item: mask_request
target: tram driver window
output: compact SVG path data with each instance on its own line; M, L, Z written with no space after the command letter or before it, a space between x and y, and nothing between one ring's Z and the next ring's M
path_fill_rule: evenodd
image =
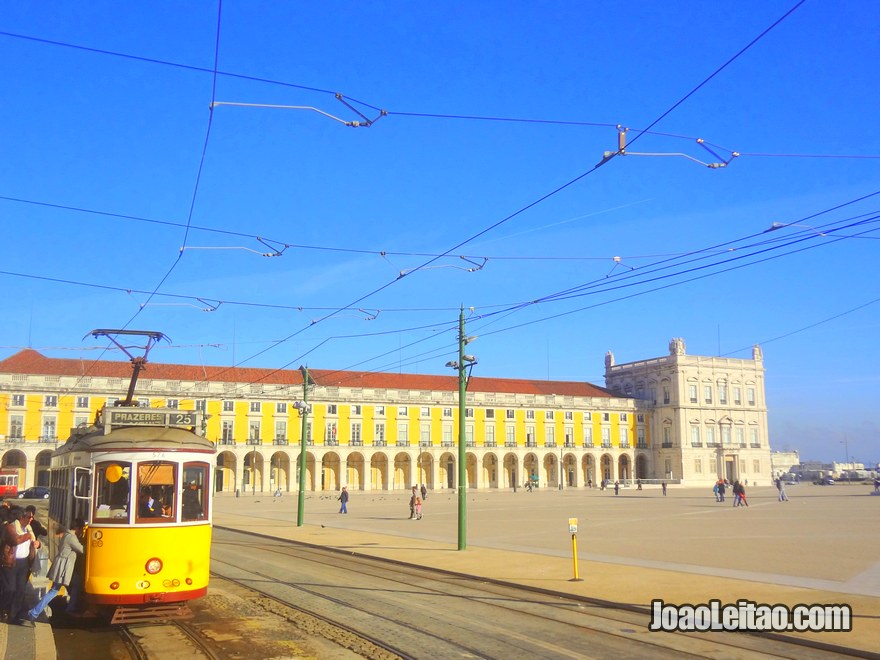
M140 463L137 469L138 473L137 490L138 497L137 510L137 522L153 523L158 522L170 522L174 520L176 509L176 497L175 464L166 462L156 461Z
M131 464L126 462L109 462L96 464L95 493L95 510L93 514L93 520L99 520L103 523L127 523L129 518Z
M206 489L208 465L200 463L188 463L183 466L183 488L181 497L182 507L182 520L187 521L205 520L207 516L206 504L207 505Z

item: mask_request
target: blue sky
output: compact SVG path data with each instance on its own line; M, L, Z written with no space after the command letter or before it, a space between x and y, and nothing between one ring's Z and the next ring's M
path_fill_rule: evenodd
M880 309L875 263L880 245L880 147L877 75L879 4L807 1L754 41L796 5L795 1L693 2L375 3L225 2L217 3L20 3L5 7L0 35L3 81L0 216L3 223L0 358L28 345L54 356L96 358L104 344L83 336L99 326L159 330L172 340L150 353L156 362L440 373L455 352L457 310L464 305L480 376L603 381L603 355L611 349L618 363L665 355L670 337L685 337L689 354L750 357L753 343L764 347L772 448L800 450L802 458L880 460L878 328ZM618 150L618 125L627 128L628 151L596 169L605 152ZM764 233L774 223L801 225Z

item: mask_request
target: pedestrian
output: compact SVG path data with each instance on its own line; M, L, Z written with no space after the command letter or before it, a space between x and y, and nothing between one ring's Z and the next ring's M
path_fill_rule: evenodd
M661 483L662 493L663 497L667 495L667 485L665 481Z
M719 493L719 484L716 482L713 486L713 493L715 497L716 502L720 502Z
M62 586L68 588L72 581L76 564L77 554L83 554L84 550L82 544L75 534L59 524L56 528L58 548L47 577L52 582L52 586L35 606L27 612L26 618L31 621L36 621L45 608L58 594Z
M590 477L588 480L588 488L592 489L593 485L592 479Z
M615 496L619 495L620 486L619 481L615 481L614 486L614 488Z
M427 489L425 484L422 484L420 489L421 495L421 499L423 500L427 499Z
M744 506L749 507L746 496L745 487L740 483L739 492L739 496L740 506Z
M416 503L419 498L416 485L411 488L410 509L410 519L416 519Z
M637 490L639 491L643 490L642 485L641 478L637 479Z
M422 519L422 498L416 498L415 507L415 515L418 520Z
M31 515L18 506L11 508L10 514L12 518L3 529L2 550L0 570L0 582L2 582L2 602L0 602L0 610L4 612L9 623L21 624L24 620L20 618L31 555L36 552L39 543L30 526Z
M781 478L776 478L776 486L778 490L779 495L777 500L781 502L785 501L789 501L785 492L785 484Z
M340 494L338 498L341 504L341 507L339 511L340 514L347 514L347 503L349 498L349 494L346 486L343 486Z
M718 484L718 490L719 502L724 502L725 500L726 483L725 480L719 479Z

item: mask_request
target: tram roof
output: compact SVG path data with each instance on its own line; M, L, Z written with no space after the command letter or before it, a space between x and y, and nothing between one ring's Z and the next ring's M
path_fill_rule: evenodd
M205 382L248 383L289 386L301 386L304 378L299 370L273 369L170 364L149 362L141 374L141 380L150 379ZM309 369L310 380L319 387L341 387L410 390L458 391L458 375L413 374ZM118 361L89 361L66 358L50 358L32 349L24 349L0 362L0 372L47 375L108 377L128 379L132 374L130 362ZM583 381L539 380L474 376L468 381L468 392L479 392L545 395L550 394L570 396L611 398L626 398L605 388Z
M123 451L142 451L146 450L169 451L215 451L215 444L207 439L184 429L177 428L136 426L138 427L115 427L110 433L105 433L103 427L92 427L83 433L74 433L55 453L63 453L76 451L97 452L118 450Z

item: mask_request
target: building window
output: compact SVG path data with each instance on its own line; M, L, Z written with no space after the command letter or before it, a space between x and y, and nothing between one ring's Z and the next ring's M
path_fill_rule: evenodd
M25 395L18 394L14 394L12 397L11 405L15 406L20 407L25 405ZM85 407L88 407L87 403ZM87 401L87 396L86 399Z
M83 428L88 427L89 423L88 422L88 417L84 416L74 416L74 428Z
M695 473L700 474L702 474L702 460L698 458L696 459L695 460L694 465Z
M669 387L667 386L663 386L663 403L665 404L669 404L670 402L670 394Z
M375 406L374 411L376 416L384 416L385 414L385 406Z
M718 387L719 403L725 406L728 402L728 387L726 383L719 383Z
M706 434L705 432L706 438L707 446L711 447L716 446L715 429L711 426L706 428Z
M515 419L515 411L512 409L506 409L505 413L506 419Z
M337 413L337 405L335 404L328 404L327 407L327 414L330 415L336 415Z
M526 413L526 419L533 420L535 419L535 411L533 410L527 410Z
M284 420L277 420L275 424L275 440L281 442L281 441L286 442L287 440L287 422Z
M756 405L755 388L749 387L747 390L747 401L748 405L752 406Z
M490 408L485 410L485 415L486 419L494 419L495 417L495 410Z
M627 413L620 413L619 416L619 421L623 423L624 423L628 421L628 417Z
M736 444L743 446L745 445L744 428L736 428L735 431Z
M167 399L166 402L166 407L170 409L178 409L179 405L179 400L177 399Z
M485 429L485 445L490 447L494 447L496 443L495 438L495 426L487 426Z
M574 447L573 432L573 427L569 426L564 426L564 443L566 447Z
M380 445L384 445L386 440L385 433L385 424L380 422L375 424L375 438L376 444Z
M552 447L556 446L555 432L555 428L549 425L545 430L545 446L548 446Z
M753 447L760 447L758 432L758 428L750 428L750 442Z
M731 430L729 426L722 426L721 429L722 444L726 445L730 445L732 440L731 435Z
M21 440L23 437L23 426L24 420L23 416L17 415L10 415L10 423L9 438L15 440Z
M444 446L452 446L453 442L453 433L451 424L444 424L442 430L442 442Z
M691 428L691 442L692 446L696 446L697 447L701 446L700 427L694 424Z
M573 419L573 412L571 411L565 411L564 414L564 420L567 421L572 421Z
M307 421L306 428L306 444L313 444L312 425L312 421Z
M474 424L466 424L465 431L466 446L474 446Z
M56 417L47 417L43 419L42 432L42 438L47 441L53 441L57 439L56 422Z
M472 408L465 408L465 417L468 418L473 418L474 416L474 409Z
M405 406L402 406L398 407L398 416L401 417L407 417L408 415L408 408Z
M555 418L554 411L545 411L545 420L553 421Z
M361 423L357 422L353 422L351 425L351 445L362 445L362 430Z
M665 474L668 478L672 478L672 463L671 459L666 459L665 462Z
M535 433L535 426L526 426L526 446L531 447L536 446Z
M254 443L260 440L260 421L250 421L248 427L248 441Z
M628 429L623 427L619 427L619 446L622 448L629 448L629 438Z
M453 411L451 407L445 407L447 408L443 408L442 415L445 418L451 418L453 415Z
M740 387L733 387L733 393L734 405L741 405L742 402L741 389Z
M698 403L698 398L697 385L691 383L688 387L688 391L689 399L690 403Z
M761 463L759 459L754 459L753 462L753 473L756 474L760 474L761 472Z
M431 438L431 427L430 423L422 423L420 426L420 444L423 446L429 446Z
M357 404L359 405L352 405L351 408L351 414L355 416L361 416L362 414L362 409L361 405Z
M584 446L588 447L593 445L592 428L590 427L584 427Z
M705 404L712 404L713 400L712 395L712 387L708 385L703 387L704 401Z
M46 395L44 399L44 406L50 408L57 407L58 399L56 395Z
M512 425L508 425L505 429L505 446L512 447L516 445L515 429Z
M430 408L428 407L421 407L420 409L420 413L422 417L429 417L430 415Z
M76 399L75 406L78 408L89 408L89 396L77 396ZM15 398L13 398L13 405L18 405L23 405L23 396L22 398L22 403L18 404L15 402Z
M611 429L608 427L602 427L601 431L602 445L603 447L607 448L611 447Z
M644 415L642 414L637 414L637 423L644 423Z
M252 401L249 405L249 409L251 413L260 413L261 411L261 402L257 401Z
M607 413L602 413L602 421L605 422L609 422L610 420L610 413L609 413L605 412Z
M276 404L276 408L275 412L278 414L286 414L287 412L287 403L285 402L277 402Z
M399 445L404 445L408 444L408 426L404 424L398 425L398 436L397 440Z
M224 400L222 404L222 411L225 412L234 412L234 401L228 400Z
M234 441L234 424L232 420L223 420L221 428L221 442L224 444L232 444Z
M643 428L637 428L637 446L640 448L646 448L645 429Z
M337 439L337 422L327 422L325 425L324 435L324 439L325 443L330 444L335 444Z
M195 400L195 409L196 411L205 412L206 410L207 403L205 399L197 399L199 400Z
M585 412L584 411L583 416L584 421L589 421L592 419L591 414L590 412Z

